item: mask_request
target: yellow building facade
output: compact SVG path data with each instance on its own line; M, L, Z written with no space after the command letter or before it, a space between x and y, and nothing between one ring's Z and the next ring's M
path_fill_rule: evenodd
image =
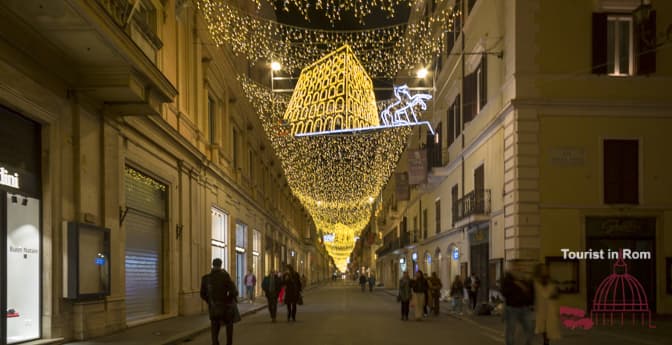
M394 182L386 188L382 215L378 218L384 242L377 254L379 272L387 286L395 286L402 269L411 270L416 263L419 269L437 271L446 290L456 275L476 273L487 288L478 295L481 302L498 297L498 282L508 261L519 259L531 265L547 262L563 292L560 301L564 305L590 310L597 285L612 272L614 260L563 260L563 250L581 251L624 248L651 254L649 259L627 261L630 273L643 284L650 309L660 314L671 314L670 269L672 242L669 237L670 227L672 179L666 173L671 168L665 148L670 144L665 132L672 128L672 105L665 87L672 81L672 53L668 50L672 8L666 1L651 1L651 6L638 9L640 1L456 1L465 16L454 36L452 48L435 61L432 123L441 130L441 138L432 138L418 132L410 148L427 150L429 167L426 181L411 188L409 201L399 201ZM407 172L409 167L401 163L397 172Z
M2 124L27 123L38 130L34 140L39 168L29 171L18 156L10 151L23 149L16 146L0 153L0 167L21 176L21 186L35 184L35 191L28 193L12 182L0 187L0 193L9 200L9 207L40 205L36 220L36 263L34 293L9 284L2 290L13 309L28 305L17 292L32 294L29 299L37 304L30 334L23 334L9 325L3 344L42 338L47 343L95 337L137 325L182 315L194 315L208 310L199 297L201 276L210 271L212 258L220 257L240 288L245 271L252 268L259 282L269 271L290 263L312 284L327 278L332 269L323 246L318 243L313 222L288 188L281 166L235 76L241 74L267 82L270 71L265 65L252 68L225 48L218 48L209 37L203 20L192 1L172 0L142 0L134 7L127 1L12 1L0 3L0 113ZM110 268L100 295L69 295L65 287L70 279L65 248L68 231L72 227L106 230L110 247L94 264ZM11 228L1 235L13 240ZM10 201L25 198L25 205ZM2 127L10 133L19 129Z

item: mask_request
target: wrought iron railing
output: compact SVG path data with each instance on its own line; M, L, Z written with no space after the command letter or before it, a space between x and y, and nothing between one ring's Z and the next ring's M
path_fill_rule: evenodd
M119 27L125 27L129 16L133 7L133 4L127 0L96 0L100 5L116 23Z
M473 215L486 215L490 213L491 205L491 192L488 188L483 190L474 190L468 193L462 198L457 201L457 203L453 205L453 224L463 219Z

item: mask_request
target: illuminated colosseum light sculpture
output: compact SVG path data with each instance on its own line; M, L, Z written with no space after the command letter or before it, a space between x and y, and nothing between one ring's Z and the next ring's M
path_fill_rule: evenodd
M591 318L597 326L601 317L603 325L614 325L614 317L620 320L620 325L623 326L627 314L631 315L633 326L637 317L640 318L642 327L648 323L648 327L655 328L651 323L651 314L645 289L639 281L633 276L629 274L627 265L623 259L622 249L618 259L614 265L612 273L603 280L598 287L592 303Z
M288 99L241 77L243 88L247 97L256 108L263 126L280 161L291 191L306 209L311 216L319 233L323 236L325 248L341 271L346 271L348 258L354 248L355 240L371 219L373 208L383 187L395 169L411 131L410 125L421 125L416 123L385 127L380 125L381 121L378 112L384 109L384 102L376 103L372 81L350 48L346 45L330 53L302 70L292 97ZM412 111L413 117L425 109L424 102L428 97L409 94L403 101L409 103L401 108ZM333 130L342 132L335 135L322 135Z

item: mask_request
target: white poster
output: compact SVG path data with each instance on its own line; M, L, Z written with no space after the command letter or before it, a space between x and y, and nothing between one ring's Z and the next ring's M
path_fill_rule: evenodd
M40 234L39 227L40 207L38 199L19 196L13 198L8 193L7 198L7 307L8 311L7 322L7 340L9 344L40 338Z

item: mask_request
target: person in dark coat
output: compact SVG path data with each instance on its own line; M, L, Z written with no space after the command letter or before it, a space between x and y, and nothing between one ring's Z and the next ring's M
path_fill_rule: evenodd
M219 333L223 323L226 329L226 345L232 345L233 333L233 323L236 322L235 315L238 291L235 284L228 273L221 268L222 264L222 260L218 258L213 260L211 273L203 275L200 292L200 297L208 304L209 314L211 322L211 336L213 345L219 345Z
M262 289L264 292L267 299L268 308L271 316L272 322L276 322L278 298L281 288L282 282L279 278L276 271L272 270L267 276L263 278L262 283Z
M408 320L409 311L409 307L410 301L412 297L411 280L408 271L404 271L402 279L400 279L399 284L399 289L397 299L401 304L401 320Z
M287 271L283 277L283 283L285 290L284 302L287 306L288 313L287 317L288 323L291 319L291 321L296 321L297 303L301 297L301 293L302 289L301 280L299 274L295 271L291 265L287 265Z
M359 282L361 289L362 292L366 291L365 290L366 282L367 284L367 279L363 272L361 273L359 277Z
M508 269L503 278L501 284L502 294L505 299L504 319L506 324L505 333L505 345L514 345L516 338L520 339L515 335L516 325L520 324L522 331L523 344L527 345L531 345L533 339L534 325L532 308L534 304L534 292L532 283L523 273L523 268L522 264L515 260L507 262Z

